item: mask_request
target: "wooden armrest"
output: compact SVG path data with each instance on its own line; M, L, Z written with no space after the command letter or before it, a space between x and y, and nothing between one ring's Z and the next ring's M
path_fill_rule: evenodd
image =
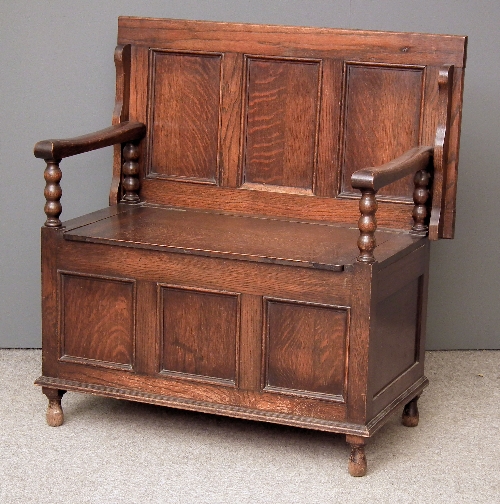
M125 121L118 124L93 133L69 139L51 140L45 140L37 143L34 148L35 157L44 159L47 164L44 174L46 182L44 193L46 198L45 211L47 218L44 226L49 227L60 228L62 224L59 218L62 208L60 201L62 194L60 183L62 175L59 164L62 159L74 155L117 144L126 143L123 154L125 170L123 183L125 190L124 200L128 202L136 202L140 199L137 193L139 182L137 175L140 169L137 161L139 157L139 150L137 146L127 142L138 140L146 134L146 126L142 123Z
M416 187L413 196L415 205L412 214L414 222L411 233L423 236L427 234L428 228L426 221L427 215L427 210L426 206L429 194L428 185L430 177L426 170L435 148L431 146L422 146L411 149L399 157L381 166L362 169L354 172L351 178L352 187L360 189L362 193L359 206L361 215L358 224L360 232L358 243L360 254L357 259L360 262L370 263L375 261L373 253L376 246L375 233L377 227L376 216L377 205L376 194L379 189L410 174L415 174L414 182Z
M422 169L426 169L434 148L431 146L419 146L411 149L399 157L381 166L365 168L357 171L352 174L351 181L353 188L362 189L369 189L376 191L385 186L410 174L413 174Z
M145 135L146 127L143 123L137 122L126 121L90 134L68 139L48 140L44 140L37 143L34 148L34 156L46 160L58 160L78 154L113 145L139 139Z

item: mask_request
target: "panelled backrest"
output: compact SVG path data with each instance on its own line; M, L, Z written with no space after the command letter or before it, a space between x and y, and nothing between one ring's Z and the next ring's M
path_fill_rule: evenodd
M349 181L356 169L383 164L418 145L436 145L442 162L435 167L433 197L440 237L453 237L460 118L466 38L457 36L374 32L133 18L119 18L117 61L117 103L113 121L136 120L147 123L147 135L142 144L141 175L141 199L161 204L236 212L355 223L358 219L357 194ZM412 176L381 190L377 216L380 226L408 229L411 225ZM119 173L119 157L115 161L115 181Z

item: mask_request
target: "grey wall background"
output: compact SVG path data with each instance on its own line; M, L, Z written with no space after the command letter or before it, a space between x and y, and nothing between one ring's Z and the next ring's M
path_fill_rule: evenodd
M123 0L88 0L79 2L64 0L2 0L0 6L0 275L0 347L37 347L41 346L39 230L44 220L43 175L44 163L31 155L34 142L43 139L84 134L110 125L114 99L114 53L118 15L130 15L263 23L461 34L470 35L465 85L456 234L455 240L433 244L431 262L430 306L428 316L428 349L500 348L500 229L498 217L500 213L500 1L434 0L407 1L389 0L160 0L151 1ZM63 220L106 206L110 180L112 152L110 148L63 161Z

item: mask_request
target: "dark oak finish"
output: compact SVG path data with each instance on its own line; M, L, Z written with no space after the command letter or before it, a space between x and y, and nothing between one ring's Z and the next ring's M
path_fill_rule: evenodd
M423 74L423 67L419 68L392 66L349 64L346 69L346 88L343 138L344 138L342 170L342 195L356 194L353 188L359 187L349 181L355 171L371 166L382 165L400 156L419 143L421 113ZM393 185L380 193L398 198L407 198L413 193L413 171L405 179L396 183L396 179L381 184L379 188L392 181ZM382 150L379 145L385 145Z
M64 158L116 144L122 143L141 138L144 134L146 129L144 124L132 121L126 121L117 125L106 128L97 132L69 139L51 140L44 140L37 143L34 148L35 157L47 160L60 160Z
M60 278L61 305L60 328L61 360L81 361L85 363L129 369L134 368L135 326L135 281L117 278L59 272Z
M62 194L62 190L59 183L62 177L62 172L59 167L59 162L54 160L49 159L44 173L44 178L46 182L44 193L46 199L46 203L44 209L47 219L45 222L45 226L50 227L61 227L61 222L59 218L62 211L62 206L60 202Z
M62 173L59 167L59 162L64 158L116 144L139 139L145 134L146 128L144 124L132 121L124 121L124 122L96 132L78 137L68 139L52 140L44 140L37 143L34 148L35 157L43 159L48 163L44 173L46 184L44 195L47 201L44 208L47 218L44 226L53 227L60 227L62 224L59 218L62 211L60 200L62 195L62 190L59 184L62 177ZM132 185L127 186L131 191L135 191L139 188L136 183L132 181ZM137 175L135 165L128 174L126 171L123 175ZM131 153L131 158L125 160L134 162L136 155ZM131 197L135 202L138 197Z
M428 382L424 374L425 328L429 263L429 239L453 238L458 152L466 37L251 25L119 17L116 69L116 101L110 128L78 138L38 142L34 155L45 160L46 222L42 229L42 376L36 381L48 398L47 422L54 427L63 423L61 400L67 390L345 434L351 451L348 468L353 477L367 473L365 444L394 411L404 409L402 424L413 427L419 422L416 402ZM61 159L108 145L115 145L109 208L61 223Z
M418 426L419 420L419 413L417 403L419 398L418 396L413 399L409 403L405 405L402 416L402 423L407 427L414 427Z
M310 268L340 271L350 267L357 254L356 246L357 230L350 227L306 221L294 221L261 217L219 214L210 212L141 206L126 207L120 203L120 212L115 215L72 228L66 225L65 239L70 240L161 250L172 252L281 264ZM416 241L412 236L382 230L377 233L379 259L382 260L392 254L395 248L408 246Z
M242 179L243 183L269 184L275 186L291 187L312 192L315 163L319 92L319 82L321 66L319 61L303 61L247 58L247 79L246 90L247 94L243 175Z
M415 174L414 181L415 187L413 195L413 200L415 205L412 214L414 222L410 233L424 236L427 234L428 230L427 220L428 214L427 204L430 196L429 185L431 177L429 172L425 169L421 169Z
M427 213L426 204L428 197L427 186L430 180L426 171L433 151L432 147L423 146L411 149L401 156L383 165L373 168L366 168L359 170L352 175L351 180L352 187L361 190L360 209L361 216L358 222L358 226L360 230L360 236L358 240L358 246L360 253L358 260L362 262L371 262L375 260L373 253L376 246L376 241L374 235L377 228L376 213L378 206L375 196L380 189L399 180L409 174L415 174L413 178L415 186L413 193L413 198L415 205L413 212L414 225L410 231L414 234L425 236L428 229L426 221Z
M149 112L151 119L149 123L149 158L148 175L169 178L177 178L209 183L217 183L217 166L220 93L221 55L178 53L172 52L152 51L151 57L150 91L152 95Z
M226 381L232 385L236 384L238 361L239 323L239 309L238 294L231 294L200 289L183 289L160 285L161 319L160 341L162 349L161 355L160 372L174 375L178 373L193 378Z
M428 146L411 148L401 156L383 165L373 168L363 168L352 175L352 187L359 189L370 189L377 191L383 187L392 183L408 175L413 175L417 172L427 168L433 152L433 148Z
M354 477L360 477L365 475L367 471L367 462L365 454L365 447L366 441L364 438L357 436L347 435L346 439L349 444L351 448L351 452L348 466L349 474Z
M264 389L285 393L300 394L345 402L346 368L349 328L349 308L273 300L267 299L265 321L267 328L263 359Z
M138 161L140 157L140 151L138 146L133 143L126 143L123 149L123 159L124 161L122 167L123 181L122 183L124 192L123 201L129 203L138 203L140 200L138 193L140 186L140 182L138 177L139 173L139 165Z
M54 427L61 426L64 422L64 416L63 411L61 405L61 401L63 396L66 391L47 387L42 387L42 391L46 396L49 401L46 413L46 420L48 425Z

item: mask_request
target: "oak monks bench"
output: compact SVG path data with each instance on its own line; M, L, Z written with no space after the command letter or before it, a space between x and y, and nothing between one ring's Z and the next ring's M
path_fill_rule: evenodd
M118 19L118 45L115 52L116 98L111 127L82 137L41 141L35 145L35 156L46 161L46 222L42 229L43 375L36 380L49 400L47 422L54 427L63 423L61 398L67 390L344 434L350 446L349 472L357 477L366 474L365 442L385 423L392 412L403 410L403 425L414 426L418 423L417 399L428 382L423 372L430 240L453 238L458 155L466 38L459 36L253 25L123 17ZM109 145L115 145L109 208L61 223L61 159Z

